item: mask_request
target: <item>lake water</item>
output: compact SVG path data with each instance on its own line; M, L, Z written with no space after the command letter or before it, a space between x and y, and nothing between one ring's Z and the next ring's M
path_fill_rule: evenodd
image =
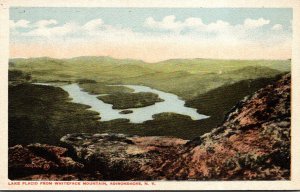
M105 103L97 98L100 95L93 95L86 92L81 89L78 84L69 84L61 86L60 87L67 92L74 103L79 103L91 106L90 110L92 110L100 113L101 121L107 121L122 118L129 119L133 123L141 123L148 120L153 120L152 115L167 112L173 112L179 114L190 116L194 120L199 120L204 119L209 117L198 113L196 109L184 106L185 102L177 96L173 94L161 91L144 86L134 85L116 85L119 86L124 86L132 89L136 92L150 92L156 94L165 101L155 103L154 105L138 108L128 108L133 111L133 113L125 114L120 114L121 110L117 109L113 109L111 104Z

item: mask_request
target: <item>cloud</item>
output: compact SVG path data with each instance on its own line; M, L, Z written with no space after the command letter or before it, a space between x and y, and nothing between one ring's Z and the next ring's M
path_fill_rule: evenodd
M246 27L248 29L253 29L261 27L270 23L270 20L267 20L263 18L260 18L256 20L254 19L249 19L249 18L245 20L244 23L244 27Z
M14 35L18 35L19 38L26 37L34 37L47 38L47 39L51 38L51 40L55 41L55 39L67 38L71 39L84 40L87 38L93 38L98 37L106 38L116 36L120 36L124 39L124 35L129 37L133 33L131 29L127 28L117 27L109 25L104 24L103 19L97 18L99 19L94 19L80 25L79 23L73 22L68 22L63 24L59 24L56 20L52 19L46 20L41 20L34 23L29 24L29 22L24 23L22 19L16 22L12 21L11 28L15 28L15 25L25 27L25 23L30 30L25 32L19 31L14 30Z
M20 20L19 20L15 22L14 20L10 20L9 25L10 23L10 27L11 29L20 28L25 28L29 27L29 24L30 22L26 20L22 19Z
M44 28L50 25L56 25L58 22L56 20L52 19L48 20L41 20L35 23L34 26L36 26L38 28Z
M191 28L195 27L199 27L204 25L201 18L190 17L188 18L184 21L184 25L187 27L191 27Z
M48 26L52 24L54 24L58 23L53 20L51 21L47 21L43 20L36 23L36 27L37 25L38 27L28 32L23 33L24 36L46 37L48 38L53 37L60 37L65 36L74 32L75 32L78 27L77 24L73 23L65 23L65 24L61 26L57 26L49 27Z
M96 30L104 24L102 19L96 19L92 20L83 25L83 29L84 29L88 31L92 31Z
M272 28L272 30L279 31L283 29L283 26L280 24L275 24Z
M183 21L177 21L175 16L173 15L168 15L170 16L165 16L161 21L157 21L152 18L153 17L149 17L145 20L144 25L146 27L154 29L158 29L176 32L179 32L186 29L191 30L199 31L202 30L206 30L204 29L208 26L203 23L201 18L191 17L188 18ZM213 30L215 24L212 24L208 30Z
M68 57L84 55L108 55L119 58L130 58L143 59L149 61L155 61L167 59L174 57L190 58L197 57L226 58L255 58L255 56L261 55L261 57L286 58L290 57L291 35L289 32L279 33L272 32L272 28L281 28L277 25L261 28L271 22L263 18L255 19L247 18L240 24L232 24L226 21L220 20L208 23L204 23L201 18L191 17L182 20L178 20L174 15L168 15L160 20L156 20L152 17L145 18L144 22L141 25L150 30L142 31L134 31L132 28L106 24L100 17L83 23L74 22L60 23L54 19L42 20L32 23L25 20L11 21L11 28L14 28L17 33L12 32L11 39L12 44L16 45L13 50L12 54L19 55L28 54L31 56L41 56L45 55L55 57ZM24 47L31 43L33 48L35 46L46 49L30 53L24 52ZM15 27L25 27L29 30L24 31ZM279 54L281 48L286 51Z
M207 25L205 25L205 27L206 31L211 32L224 32L224 30L227 30L231 28L232 26L227 22L220 20L217 21L212 23L211 23Z
M164 32L168 32L180 35L183 31L187 35L197 36L218 38L217 36L229 36L234 34L235 37L241 39L248 36L248 30L252 30L268 24L271 21L261 18L255 20L255 19L246 18L243 24L232 25L228 22L221 20L205 24L201 18L193 17L186 18L185 20L180 21L173 15L168 15L158 21L151 17L146 18L144 22L144 27L152 29L153 34L149 34L155 37L154 32L157 35L165 35ZM97 37L103 36L110 37L123 35L125 39L130 36L142 36L143 34L132 31L130 28L119 27L106 24L104 22L101 18L96 18L83 24L79 24L75 22L70 22L63 24L59 24L55 19L41 20L34 23L25 20L11 21L11 28L22 27L26 27L32 29L20 35L28 36L47 37L47 38L54 37L62 37L70 35L74 37L85 39L86 37L99 36Z
M214 22L206 24L204 24L201 18L191 17L188 18L183 21L178 21L174 15L168 15L170 16L166 16L160 21L156 21L153 17L149 17L145 20L144 25L146 27L153 29L158 29L171 31L175 32L179 32L184 30L188 30L198 32L200 31L205 32L214 32L216 33L221 32L228 31L228 30L237 32L237 30L246 30L259 28L270 23L270 20L267 20L263 18L255 19L251 19L249 18L245 19L243 24L235 25L231 25L231 24L227 22L222 20L218 20Z
M184 23L178 21L174 21L176 20L176 17L174 15L171 15L164 17L162 21L156 21L151 17L147 18L145 21L144 26L154 29L158 29L169 30L175 31L180 30L184 27Z

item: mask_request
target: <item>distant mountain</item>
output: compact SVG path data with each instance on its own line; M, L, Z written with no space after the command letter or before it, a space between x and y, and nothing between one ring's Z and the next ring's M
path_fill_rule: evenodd
M12 58L8 60L12 62L29 61L41 61L46 60L50 61L51 60L58 61L58 60L74 62L86 62L99 63L122 64L150 64L155 66L156 64L163 65L177 65L186 64L190 65L199 64L203 65L212 64L230 64L228 63L235 65L240 63L253 65L251 64L255 63L259 65L267 65L267 66L271 63L276 65L281 62L282 66L280 67L286 68L283 66L291 62L291 60L290 59L286 60L244 60L222 59L208 59L204 58L182 59L170 59L157 62L151 62L153 63L146 62L142 60L134 59L126 58L128 59L119 59L108 56L79 56L81 57L68 58L60 59L48 57L25 58Z
M64 59L65 61L74 62L84 62L99 63L116 64L136 64L145 63L145 62L141 60L129 59L118 59L107 56L82 56L80 57L76 57L68 59Z
M63 62L80 63L82 64L87 63L109 64L135 64L146 63L141 60L127 59L118 59L106 56L79 56L81 57L68 58L64 59L60 59L47 57L27 58L14 58L10 59L10 62L35 62L33 63L40 62L48 62L59 61Z
M84 56L68 59L55 59L46 57L23 59L10 59L10 69L20 70L30 74L33 81L45 82L56 81L61 81L76 82L80 79L85 79L108 84L129 84L144 85L164 91L173 93L187 100L191 99L210 90L220 87L227 84L231 84L246 79L251 79L273 77L278 74L290 71L291 65L290 60L225 60L203 59L175 59L154 63L146 63L140 60L124 59L118 59L107 57Z

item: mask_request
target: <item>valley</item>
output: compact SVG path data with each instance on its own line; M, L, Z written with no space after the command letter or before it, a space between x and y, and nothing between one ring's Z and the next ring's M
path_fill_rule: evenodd
M122 60L105 57L80 57L69 59L35 58L29 59L10 59L9 111L9 145L26 144L36 142L55 144L59 144L59 139L66 134L79 132L90 133L120 133L145 136L173 136L185 139L190 139L208 132L214 127L222 123L225 116L238 101L278 79L280 75L290 71L290 60L277 61L257 60L258 61L232 60L186 59L172 60L156 63L147 63L137 60ZM31 83L47 83L68 86L76 82L81 89L92 95L101 95L97 99L112 105L116 108L124 110L134 108L138 110L146 106L151 107L163 103L163 99L153 95L148 92L134 93L134 89L124 85L132 85L145 86L175 95L185 102L186 107L197 109L198 113L210 117L203 119L196 120L187 115L180 114L171 110L164 111L153 115L151 119L132 124L129 119L121 118L105 121L100 121L105 114L100 114L86 105L72 102L69 94L61 88L42 85L36 85ZM128 116L133 114L128 112Z

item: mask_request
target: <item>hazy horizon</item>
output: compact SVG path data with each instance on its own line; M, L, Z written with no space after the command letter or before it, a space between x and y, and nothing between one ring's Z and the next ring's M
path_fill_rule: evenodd
M200 58L246 60L283 60L291 58L292 48L292 9L272 8L157 8L24 8L12 7L10 11L10 58L50 57L59 59L85 56L106 56L121 59L135 59L153 63L170 59L187 59Z
M283 59L233 59L226 59L208 58L173 58L162 60L157 61L153 62L148 62L142 59L124 58L117 58L110 56L104 56L98 55L100 56L87 55L84 55L80 56L71 57L59 58L46 56L32 57L10 57L9 60L16 59L37 59L41 58L58 59L66 59L64 60L70 59L74 59L78 58L85 57L109 58L119 60L129 60L142 61L143 63L147 63L151 64L152 63L157 63L172 60L198 60L196 59L203 60L236 60L245 61L249 60L250 61L259 60L274 61L278 61L291 60L291 58Z

